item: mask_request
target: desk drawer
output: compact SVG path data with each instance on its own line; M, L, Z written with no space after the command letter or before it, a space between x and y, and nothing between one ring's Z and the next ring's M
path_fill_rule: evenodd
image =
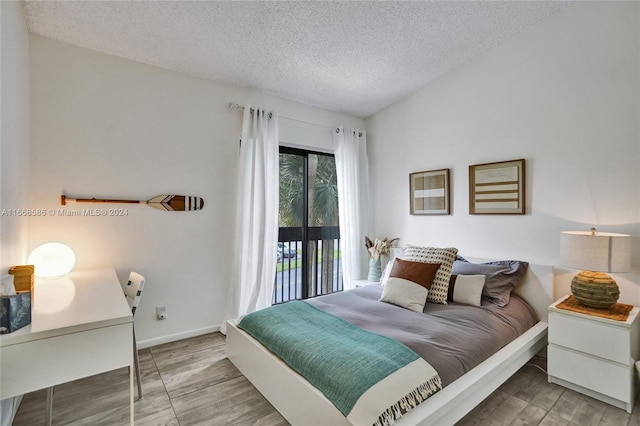
M548 372L550 376L556 377L627 403L632 401L632 382L633 378L631 368L579 353L553 345L548 346Z
M120 368L133 365L133 332L132 323L121 324L5 346L0 349L0 369L2 376L0 383L0 395L4 398L23 394L62 383Z
M631 365L630 350L631 341L628 328L597 321L593 321L570 315L553 312L549 312L549 343L589 354L625 365Z

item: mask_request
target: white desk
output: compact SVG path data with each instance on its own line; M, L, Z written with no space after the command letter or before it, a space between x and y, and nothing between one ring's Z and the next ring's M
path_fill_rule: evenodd
M12 333L0 335L0 399L8 398L123 367L130 366L130 419L132 426L134 421L133 334L133 317L114 270L106 269L83 272L73 272L62 278L50 279L36 279L33 300L31 324Z

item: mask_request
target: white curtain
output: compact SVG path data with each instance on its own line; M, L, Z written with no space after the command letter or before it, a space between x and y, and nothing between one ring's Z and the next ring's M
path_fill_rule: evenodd
M355 280L363 278L367 260L364 238L368 229L368 196L369 192L368 181L368 162L366 148L366 135L364 131L347 127L337 127L333 132L338 189L339 216L342 251L343 281L345 290L355 288Z
M276 112L270 112L246 105L244 109L240 154L240 170L237 208L235 261L232 277L228 309L225 320L221 325L221 332L226 334L226 320L238 317L271 305L276 268L278 223L279 185L279 154L278 117Z

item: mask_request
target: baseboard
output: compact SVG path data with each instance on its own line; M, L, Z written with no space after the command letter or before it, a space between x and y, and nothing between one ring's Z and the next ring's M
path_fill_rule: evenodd
M173 334L149 339L141 340L137 341L137 345L138 349L142 349L163 344L198 336L211 333L218 332L220 328L219 324L214 326L206 327L202 328Z

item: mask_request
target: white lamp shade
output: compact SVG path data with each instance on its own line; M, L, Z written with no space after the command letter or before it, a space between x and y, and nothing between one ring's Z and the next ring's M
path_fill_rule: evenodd
M631 268L631 240L630 235L611 233L572 231L567 231L561 233L561 250L562 264L572 268L600 272L629 272Z
M71 248L61 243L49 243L39 246L31 252L28 258L28 264L34 265L34 274L38 277L58 277L63 276L72 270L75 265L75 255Z

